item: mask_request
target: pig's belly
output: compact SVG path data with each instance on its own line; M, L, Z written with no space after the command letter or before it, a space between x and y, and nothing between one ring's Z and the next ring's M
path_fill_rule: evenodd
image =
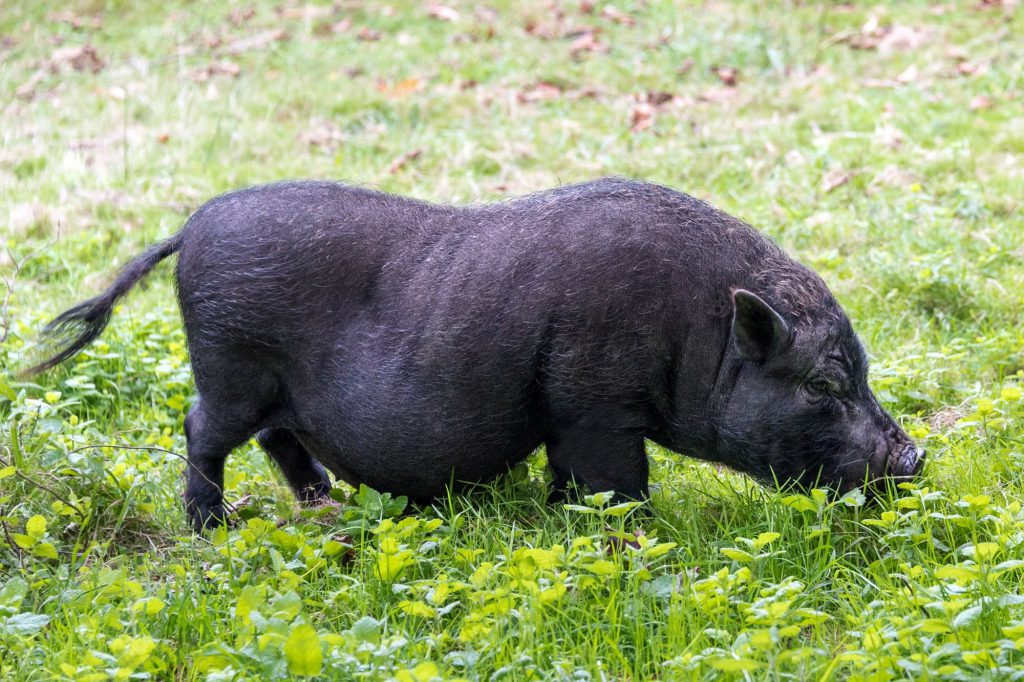
M450 484L456 491L468 483L484 482L499 476L524 459L542 443L538 437L509 435L505 442L497 443L491 438L456 443L446 438L430 442L423 438L390 438L370 439L364 435L351 434L342 441L333 440L325 433L305 434L299 438L313 456L339 479L354 487L365 484L379 491L402 495L424 502L443 495Z

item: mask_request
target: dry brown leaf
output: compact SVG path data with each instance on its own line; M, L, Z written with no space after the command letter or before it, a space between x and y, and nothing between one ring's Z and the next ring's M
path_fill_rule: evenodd
M875 175L871 182L872 186L885 185L903 188L907 188L914 184L920 182L916 176L894 164L890 164Z
M972 98L969 105L970 110L984 110L994 107L994 101L986 95L980 94Z
M524 30L530 35L542 39L549 40L562 37L563 33L557 25L547 23L541 24L532 19L528 19L524 25Z
M423 150L418 148L401 155L390 164L387 170L389 174L396 174L412 161L421 156Z
M607 53L609 50L609 46L601 42L592 31L588 31L576 38L569 46L570 55L577 59L581 54L586 52L601 53Z
M918 68L915 64L911 64L895 78L900 84L907 84L915 82L918 78L919 74Z
M192 73L191 77L194 82L201 83L208 81L211 77L218 76L225 76L233 78L237 78L240 74L240 66L235 62L227 60L212 62L205 67Z
M738 76L738 71L736 68L729 66L713 66L711 70L719 79L723 83L727 86L732 87L736 87Z
M334 143L343 140L343 135L339 128L330 121L320 120L314 120L310 128L300 133L299 136L300 140L311 146L322 147L331 147Z
M351 18L347 17L339 21L330 25L330 32L336 34L347 32L351 28L352 24Z
M427 10L430 17L443 21L454 22L459 20L460 16L458 11L449 6L437 3L433 3L428 6Z
M729 102L735 99L738 95L738 89L734 87L721 87L719 88L710 88L698 94L697 99L701 101L720 104Z
M80 46L68 46L59 48L53 52L48 64L51 72L58 73L63 65L70 65L75 71L88 71L94 74L103 69L105 63L93 46L88 44Z
M57 12L52 12L47 15L47 19L53 22L69 24L73 29L92 28L96 29L102 27L102 19L99 15L80 16L69 10Z
M289 39L288 33L282 29L272 29L238 39L230 43L226 46L225 51L230 54L238 54L249 51L265 49L274 43Z
M563 89L559 86L553 83L542 81L517 94L517 100L521 103L529 103L554 99L563 95Z
M404 97L416 92L421 89L423 85L422 81L418 78L413 77L404 79L392 85L384 81L378 81L376 86L379 91L391 97Z
M893 25L880 40L877 45L878 52L887 53L898 51L911 51L921 46L926 42L927 36L925 30L903 25Z
M579 12L583 14L592 14L595 8L595 4L594 0L582 0L579 4Z
M250 6L243 8L236 8L231 10L228 16L228 20L233 26L240 27L255 16L255 9Z
M357 38L362 41L371 42L380 40L382 33L378 30L364 26L359 29L357 34Z
M821 188L822 192L826 194L847 183L852 179L854 173L839 168L835 168L825 173L822 179Z
M805 220L806 226L814 228L826 224L832 220L832 214L826 211L821 211L810 216Z
M324 5L303 5L305 6L280 8L278 10L278 14L284 18L295 19L306 19L306 20L326 18L334 13L334 9L330 6Z
M36 92L35 87L46 77L46 71L40 68L30 76L28 80L16 88L15 95L20 99L31 101L35 96Z
M635 106L632 112L630 132L637 133L654 126L656 110L654 106L646 102L638 102Z
M659 107L671 102L675 97L672 93L661 91L650 91L646 93L646 101L650 104L656 107Z
M978 64L964 61L959 63L957 66L957 71L960 75L969 76L977 76L984 75L988 70L988 66L985 64Z
M613 22L628 26L634 26L636 22L635 18L619 10L615 7L611 5L607 5L601 11L600 16L605 19Z

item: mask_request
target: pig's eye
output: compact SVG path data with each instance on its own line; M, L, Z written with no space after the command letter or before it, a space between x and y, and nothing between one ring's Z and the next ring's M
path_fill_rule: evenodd
M808 380L805 384L806 389L811 396L819 399L828 397L833 398L843 398L846 394L845 390L841 384L835 380L824 377L815 377Z

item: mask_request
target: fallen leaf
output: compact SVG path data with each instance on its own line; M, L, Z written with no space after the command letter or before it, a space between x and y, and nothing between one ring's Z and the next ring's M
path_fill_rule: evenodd
M594 0L582 0L579 4L579 12L583 14L592 14L595 8L595 4Z
M573 58L577 58L584 52L607 53L609 49L607 45L598 40L594 32L585 32L573 41L569 47L570 54Z
M994 102L987 95L977 95L971 99L969 106L970 110L984 110L994 107Z
M390 164L387 170L389 174L396 174L412 161L421 156L423 150L418 148L409 152L407 152L396 159Z
M847 183L852 179L854 173L839 168L835 168L825 173L822 180L821 187L822 192L826 194Z
M521 103L529 103L548 100L555 99L561 96L563 92L561 87L553 83L542 81L517 94L517 100Z
M381 36L381 31L364 26L359 29L357 34L357 38L362 41L371 42L380 40Z
M460 17L458 11L446 5L435 3L429 5L427 9L429 16L438 20L451 22L458 21Z
M276 42L287 40L289 36L285 30L281 29L272 29L251 35L234 41L227 45L225 51L230 54L238 54L249 51L264 49Z
M805 220L806 226L813 228L829 223L832 219L832 214L826 211L821 211L810 216Z
M352 27L352 19L347 17L339 21L330 25L329 29L331 33L338 34L346 32Z
M76 14L68 10L57 12L53 12L47 15L47 19L52 22L69 24L73 29L79 30L85 27L96 29L102 27L102 20L100 16L94 15L84 17Z
M408 78L397 82L393 86L384 81L378 81L376 86L379 91L391 97L405 97L421 89L422 85L422 81L417 78Z
M701 101L720 104L729 102L735 99L738 95L738 89L734 87L721 87L719 88L710 88L698 94L697 99Z
M318 120L313 120L311 128L299 133L299 139L309 145L317 147L331 147L334 143L343 140L343 135L339 128L330 121Z
M656 107L659 107L670 102L674 99L674 95L672 93L661 91L649 91L646 95L646 101L650 104Z
M957 71L960 75L969 76L977 76L985 74L987 71L987 65L983 64L978 64L964 61L957 64Z
M738 71L736 68L729 66L715 66L710 69L718 77L721 82L730 87L735 87L737 83Z
M15 94L17 98L29 101L33 99L36 93L35 88L45 77L46 73L43 69L39 69L31 75L27 81L17 87Z
M156 139L158 143L163 144L169 143L170 136L167 132L161 133L157 135Z
M920 181L916 176L894 164L890 164L875 175L871 182L872 186L885 185L894 187L907 188Z
M908 51L916 49L926 42L927 35L924 30L902 25L893 25L877 44L877 49L883 53L890 53L896 51Z
M99 55L95 48L87 44L80 46L70 46L59 48L52 53L49 63L50 71L56 74L63 65L67 64L77 71L88 71L94 74L103 69L105 62Z
M612 5L607 5L601 11L600 16L603 18L613 22L628 26L633 26L636 22L635 18L622 12Z
M233 26L240 27L255 16L255 9L250 6L243 8L236 8L231 10L228 16L228 20Z
M633 109L631 123L630 132L637 133L647 129L653 126L655 121L655 107L647 102L638 102Z
M191 78L194 82L201 83L208 81L211 77L218 76L225 76L233 78L237 78L240 74L241 70L239 64L228 60L221 60L223 61L212 62L203 68L196 70L191 74Z
M897 76L896 80L902 84L907 84L917 81L919 73L916 64L911 64Z
M306 5L299 7L278 8L278 14L284 18L297 19L305 19L307 20L324 18L333 14L334 10L331 6L325 5Z

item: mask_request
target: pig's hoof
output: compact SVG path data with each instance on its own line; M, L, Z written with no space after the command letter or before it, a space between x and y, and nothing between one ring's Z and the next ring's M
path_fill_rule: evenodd
M191 500L187 506L187 512L189 520L195 534L201 534L206 530L211 529L225 525L227 518L227 513L222 503L204 505L196 504Z
M330 482L318 482L307 486L298 491L297 496L299 502L305 506L314 506L337 505L331 497L330 494L332 487Z

